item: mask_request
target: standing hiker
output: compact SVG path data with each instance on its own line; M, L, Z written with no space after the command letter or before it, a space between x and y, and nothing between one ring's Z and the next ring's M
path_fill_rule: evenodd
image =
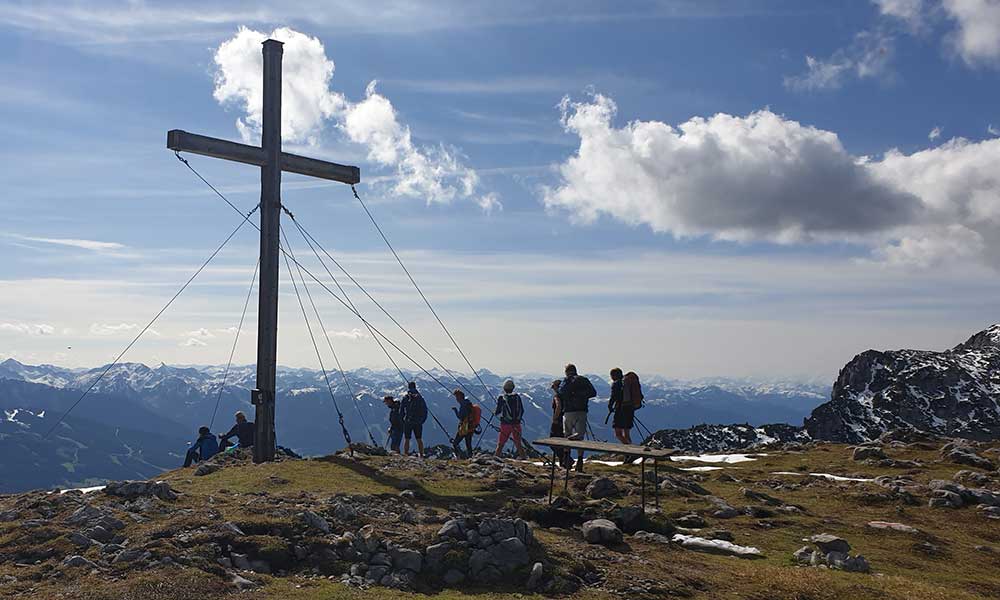
M522 445L522 423L524 412L523 404L519 395L514 393L515 385L513 381L509 379L503 383L504 393L498 397L495 414L500 416L500 431L495 455L499 457L508 439L512 437L518 458L524 458L524 451Z
M415 382L411 381L408 385L408 391L402 400L400 409L403 422L403 454L408 456L411 436L416 438L418 457L424 458L424 448L422 438L422 429L428 415L428 409L425 401L422 396L417 390Z
M396 454L400 454L400 444L403 436L404 426L401 411L401 407L400 402L396 401L393 396L389 395L384 397L384 403L389 409L389 429L388 431L390 450Z
M635 407L633 403L626 403L624 397L623 371L616 367L609 372L612 382L609 403L609 413L613 413L613 427L616 438L623 444L631 445L630 431L634 425L634 417Z
M562 381L557 391L563 412L563 421L564 433L567 438L573 440L581 440L585 438L588 425L588 418L589 399L596 396L596 391L591 382L586 377L578 375L576 365L568 364L565 368L565 377ZM576 469L579 473L583 471L583 450L578 450Z
M209 427L203 426L199 428L199 436L187 451L184 464L184 467L189 467L192 463L206 460L219 452L219 445L215 437L211 432Z
M461 451L458 445L464 441L466 448L466 458L471 458L473 453L472 446L472 439L479 424L481 413L481 409L477 406L473 405L466 397L462 390L456 389L453 394L459 407L453 407L452 409L459 421L458 427L453 444L457 456L461 456Z
M563 412L559 398L558 391L562 381L558 379L552 382L551 387L553 393L551 405L552 409L552 418L550 428L550 437L560 438L564 437L563 418ZM572 459L568 450L561 448L557 448L553 450L554 457L558 462L560 466L569 469L572 465Z

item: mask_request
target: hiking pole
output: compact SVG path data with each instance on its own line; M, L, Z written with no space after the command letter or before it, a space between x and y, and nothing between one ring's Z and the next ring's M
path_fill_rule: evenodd
M652 433L638 418L633 416L633 419L640 429L640 433L642 433L641 429L645 429L646 433L644 435L648 438L652 438Z

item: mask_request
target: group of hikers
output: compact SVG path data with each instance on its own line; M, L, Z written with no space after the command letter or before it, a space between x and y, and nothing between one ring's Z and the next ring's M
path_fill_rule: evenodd
M586 436L589 425L588 417L590 400L597 396L597 391L587 377L579 375L575 365L567 364L564 371L565 377L552 382L552 419L549 436L580 440ZM425 400L417 389L416 382L411 381L405 394L399 399L387 394L382 400L389 411L388 445L392 452L410 455L410 440L415 438L417 455L424 458L423 426L430 414ZM619 367L609 371L612 382L608 404L608 420L613 415L612 425L616 438L623 444L632 444L631 431L635 424L635 410L642 406L643 397L638 376L633 372L624 373ZM500 456L508 440L512 440L518 457L525 457L522 429L524 405L512 379L506 379L492 414L499 419L499 434L494 455ZM237 437L239 449L254 446L254 423L247 420L243 412L236 412L236 422L228 432L215 437L208 427L200 427L198 439L188 449L184 467L206 459L226 449L230 438ZM482 407L470 401L461 389L455 389L452 393L458 406L451 408L460 422L451 443L457 455L471 457L473 453L473 437L481 432ZM562 466L569 468L573 463L571 455L567 452L556 452ZM577 471L583 471L583 451L579 449L575 466Z

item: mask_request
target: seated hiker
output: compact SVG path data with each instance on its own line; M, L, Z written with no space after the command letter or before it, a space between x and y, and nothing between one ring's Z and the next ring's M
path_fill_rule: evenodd
M500 431L495 455L499 457L508 439L512 437L518 457L523 459L525 454L522 445L522 423L524 412L523 404L519 395L513 392L515 388L514 382L508 378L503 385L504 393L498 397L495 414L500 416Z
M451 408L459 420L458 428L456 434L453 445L457 455L461 456L461 451L459 445L463 440L466 448L466 458L471 458L473 452L472 445L472 439L475 433L478 423L477 413L479 413L478 407L473 405L466 397L462 390L456 389L453 394L459 406Z
M229 447L229 438L236 436L238 439L238 448L248 448L254 446L255 426L254 422L248 421L243 411L239 411L234 414L236 422L232 428L225 434L219 434L221 444L223 448Z
M402 440L404 427L401 413L400 402L396 401L393 396L389 395L384 397L384 403L389 409L389 428L388 433L390 450L396 454L400 454L400 445Z
M203 426L199 428L199 436L187 451L184 464L184 467L189 467L192 463L207 460L219 452L219 445L209 427Z
M563 409L564 435L570 440L581 440L585 438L588 425L588 417L589 399L596 396L596 391L588 378L578 375L576 366L571 363L565 366L565 377L562 381L557 392ZM577 456L576 469L579 473L583 471L583 450L578 450Z
M613 427L616 438L623 444L631 445L630 432L634 425L634 404L625 402L624 396L623 373L620 368L613 368L610 373L612 382L609 403L609 414L613 414Z
M403 421L403 454L408 456L411 436L416 438L418 456L424 458L424 448L422 438L422 429L428 415L427 405L421 394L417 390L416 383L411 381L408 385L408 391L401 401L400 409Z

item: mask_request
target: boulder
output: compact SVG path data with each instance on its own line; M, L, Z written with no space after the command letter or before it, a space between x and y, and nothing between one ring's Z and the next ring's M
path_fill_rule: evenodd
M349 504L343 503L337 503L334 507L333 513L336 520L344 522L352 522L357 520L358 516L357 510Z
M64 566L71 567L82 567L95 569L98 568L95 563L79 555L72 555L65 558L62 563Z
M162 500L169 501L173 501L177 499L177 495L167 482L161 481L154 482L140 481L118 481L108 483L103 490L105 494L132 500L144 497L156 497Z
M919 530L911 526L900 523L880 521L871 521L867 523L867 527L875 529L896 531L897 532L911 534L920 534Z
M233 574L230 583L238 589L242 591L245 590L251 590L259 587L259 584L243 577L238 574Z
M675 524L681 527L692 529L698 529L706 527L707 525L706 521L699 515L695 513L689 513L674 519Z
M203 476L208 475L217 471L221 469L220 465L213 463L209 463L205 462L200 464L194 471L194 476Z
M323 517L312 511L306 511L301 514L301 518L306 525L311 528L320 531L325 534L329 534L331 530L330 525Z
M390 553L392 560L392 564L395 569L408 570L418 574L421 570L423 565L423 558L420 552L411 549L401 548L393 548Z
M618 487L613 480L606 477L599 477L590 482L586 489L587 496L593 499L599 499L617 496L620 493Z
M544 568L542 563L536 562L533 566L529 575L529 577L526 583L526 588L530 591L534 591L540 588L541 586L544 575Z
M436 535L440 538L449 538L457 540L464 541L466 538L464 522L458 519L453 519L446 522L440 529Z
M621 543L623 538L621 530L611 521L604 519L595 519L585 522L582 527L583 536L586 541L591 544L612 545Z
M850 544L842 538L829 534L824 533L811 536L808 540L804 540L815 544L823 554L828 554L831 552L840 552L846 554L850 551Z
M450 569L444 574L443 579L444 583L450 586L457 585L465 580L465 574L458 570L454 569Z
M852 459L856 461L861 461L871 459L879 460L888 458L882 448L874 446L861 446L854 448Z

